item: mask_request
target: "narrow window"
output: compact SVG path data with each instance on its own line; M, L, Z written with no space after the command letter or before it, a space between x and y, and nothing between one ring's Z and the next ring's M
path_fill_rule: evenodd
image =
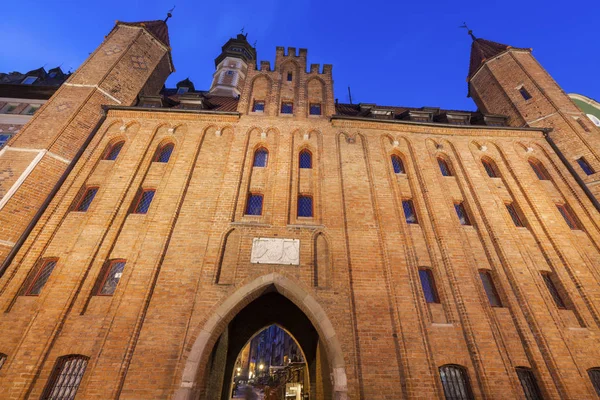
M542 276L547 288L551 295L556 305L560 309L565 309L567 308L561 296L559 291L554 283L553 276L549 273L542 273Z
M579 230L581 229L577 220L572 213L571 209L565 204L556 204L556 207L563 217L568 226L573 230Z
M263 197L261 194L254 194L250 193L248 197L246 208L246 215L262 215Z
M590 132L590 131L589 127L585 124L581 118L576 118L576 120L580 126L584 129L585 132Z
M408 199L402 201L403 208L407 224L418 224L418 220L416 214L412 200Z
M34 83L38 78L33 76L27 76L22 82L22 84L29 85Z
M234 75L234 71L230 70L228 70L227 73L227 75Z
M539 180L550 180L550 177L544 166L538 161L534 160L529 160L528 162L535 173Z
M452 174L448 164L445 160L441 158L437 158L438 164L441 172L443 176L452 176Z
M90 187L85 190L85 192L81 195L80 199L77 204L74 208L75 211L83 212L87 211L93 200L98 191L98 187Z
M445 397L448 400L473 400L474 398L470 385L467 372L464 367L456 365L444 365L439 368L440 377L444 391Z
M123 141L119 141L121 142L118 142L108 146L104 154L103 159L104 160L112 160L112 161L116 160L125 142Z
M321 104L319 103L310 103L309 110L309 114L312 115L321 115Z
M311 169L312 167L312 155L309 150L304 150L300 151L299 160L299 165L301 169Z
M543 399L538 385L535 376L530 368L522 367L517 367L516 370L517 374L527 400L541 400Z
M523 87L522 86L519 90L520 93L525 100L528 100L532 98L532 97L528 91Z
M424 296L427 303L440 303L440 302L435 284L434 277L432 271L424 268L425 269L419 269L419 275Z
M254 168L255 167L265 167L267 166L268 158L268 151L264 148L260 148L255 151L253 163Z
M521 219L520 214L512 203L508 204L506 204L506 207L516 227L523 227L525 226Z
M151 203L155 194L155 189L147 189L141 191L136 200L133 213L138 214L145 214L147 213Z
M405 169L402 161L400 157L395 154L391 156L391 160L394 171L394 173L399 174L405 174Z
M312 217L313 215L313 201L312 197L308 196L299 196L298 199L298 208L297 213L298 217Z
M0 134L0 148L4 147L4 146L8 141L11 137L13 135L7 134Z
M106 263L98 279L95 292L95 295L113 295L120 280L121 279L126 262L125 260L120 259L118 260L112 260Z
M600 368L596 367L597 368L592 368L588 370L588 374L591 381L595 389L598 396L600 396Z
M287 81L292 81L293 76L292 72L288 72L287 75Z
M56 259L50 259L48 260L40 260L34 269L30 273L21 293L22 295L29 296L35 296L39 295L42 289L48 280L52 272L56 265L57 261Z
M83 377L89 358L81 355L69 355L58 358L44 391L40 399L45 400L71 400L75 399L77 391Z
M265 106L265 101L263 100L254 100L252 111L253 112L264 112Z
M164 163L168 163L169 160L174 149L174 144L172 143L168 143L163 145L158 148L155 156L153 161L155 162Z
M293 114L293 103L291 102L282 102L281 105L281 113L284 114Z
M492 276L490 271L480 271L479 274L485 291L491 306L494 307L502 307L501 301L493 282Z
M490 178L496 178L500 176L495 165L490 161L486 160L482 160L482 163L487 173Z
M471 223L465 208L463 204L461 203L455 203L454 206L456 212L460 223L462 225L471 225Z
M0 369L1 371L2 367L6 360L7 359L7 355L2 353L0 353Z
M581 157L576 160L580 167L586 174L587 175L591 175L595 172L593 169L585 159L584 157Z

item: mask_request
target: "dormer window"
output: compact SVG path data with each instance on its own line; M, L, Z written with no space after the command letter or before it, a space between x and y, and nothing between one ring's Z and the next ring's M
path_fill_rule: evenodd
M470 123L470 119L471 119L470 115L462 114L447 114L448 123L456 125L469 125Z
M382 109L372 109L371 111L371 115L372 115L376 118L390 119L393 118L393 112L392 110Z
M409 116L411 121L418 122L431 122L432 120L432 114L431 112L421 111L409 111Z
M33 84L37 79L37 77L33 76L27 76L22 82L22 84L29 85Z
M177 90L177 94L184 94L188 92L189 90L189 88L187 87L179 87Z
M484 120L486 125L489 126L506 126L506 117L502 116L484 116Z

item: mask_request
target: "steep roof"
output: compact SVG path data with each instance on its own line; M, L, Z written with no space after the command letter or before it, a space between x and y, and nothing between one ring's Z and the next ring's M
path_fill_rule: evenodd
M509 49L511 46L479 38L477 38L472 42L470 58L470 64L468 78L469 80L474 75L483 63L486 60L494 57Z
M170 47L170 44L168 31L168 27L165 21L161 20L151 20L153 21L129 22L124 22L118 21L118 25L119 24L130 26L139 26L143 27L157 39L168 47Z

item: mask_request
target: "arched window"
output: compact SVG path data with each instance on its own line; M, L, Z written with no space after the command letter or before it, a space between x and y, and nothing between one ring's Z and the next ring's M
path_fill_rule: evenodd
M116 160L125 142L124 141L120 141L108 146L102 158L104 160Z
M306 149L305 149L300 152L299 157L299 162L300 168L305 169L311 169L312 167L312 155L310 151Z
M89 358L82 355L67 355L57 359L56 363L43 393L40 399L65 400L70 400L75 399L76 394L84 374Z
M495 178L500 177L500 175L496 166L494 162L490 160L482 159L482 163L487 173L490 178Z
M527 400L541 400L543 399L538 385L535 376L530 368L522 367L517 367L516 370L517 374Z
M158 148L154 158L153 160L154 162L167 163L169 160L174 148L174 144L172 143L168 143L163 145Z
M444 391L445 397L448 400L473 400L474 398L470 385L467 372L464 367L457 365L444 365L439 368L440 377Z
M7 355L3 353L0 353L0 369L1 371L2 367L6 360L7 359Z
M144 189L139 192L134 202L133 213L138 214L146 214L148 211L152 201L155 194L155 189Z
M550 177L547 171L544 166L540 162L536 160L530 159L528 161L531 167L535 173L539 180L550 180Z
M399 174L405 174L405 169L402 161L400 157L395 154L391 156L391 160L394 171L394 173Z
M442 158L438 157L437 159L440 170L443 176L452 176L452 172L447 162L447 161Z
M108 296L113 295L122 276L126 261L122 259L116 259L106 262L99 276L94 290L94 294L100 296Z
M268 151L264 148L260 148L255 151L253 163L254 168L255 167L265 167L267 166L268 158Z
M255 193L250 193L247 200L246 211L246 215L262 215L263 195Z
M21 295L30 296L38 296L47 282L57 263L58 259L42 259L37 262L35 267L31 270L27 279L21 291Z
M596 367L588 370L588 375L599 397L600 395L600 367Z

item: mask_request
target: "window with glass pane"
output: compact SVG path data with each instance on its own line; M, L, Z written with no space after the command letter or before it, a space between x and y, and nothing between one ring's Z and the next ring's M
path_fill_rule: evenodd
M528 100L532 98L532 97L528 91L523 87L522 86L519 90L520 93L525 100Z
M310 115L321 115L321 104L319 103L311 103L310 106L309 111Z
M517 367L516 370L517 374L527 400L543 400L536 378L531 369L523 367Z
M518 211L517 211L516 207L512 204L506 204L506 207L516 227L522 227L526 226L523 223Z
M91 188L87 188L82 196L75 209L75 211L78 211L83 212L87 211L97 193L98 189L97 187L89 187Z
M105 160L116 160L124 144L124 141L120 141L122 142L119 142L109 146L105 152L105 154L103 158Z
M42 289L48 280L52 272L56 265L57 260L41 260L37 265L30 273L30 277L27 281L23 289L22 294L28 296L35 296L39 295Z
M454 204L455 210L461 225L471 225L471 223L465 208L463 204L461 203L457 203L459 204Z
M250 194L248 197L246 208L246 215L262 215L263 196L259 194Z
M490 161L486 160L482 160L482 163L489 177L494 178L496 178L500 176L497 172L496 166Z
M591 175L595 172L593 169L585 159L584 157L580 157L580 158L576 160L581 169L587 174L585 175Z
M488 271L480 271L479 273L482 283L491 306L494 307L502 307L502 303L494 285L491 273Z
M418 220L416 214L412 200L407 199L402 201L403 208L407 224L418 224Z
M545 168L540 162L532 160L529 160L528 162L539 180L550 180L550 178Z
M439 165L440 170L443 176L452 176L451 171L449 167L447 162L443 159L442 158L438 158L437 160Z
M7 355L2 353L0 353L0 369L1 371L2 367L6 360L7 359Z
M439 368L440 377L444 391L445 397L448 400L474 400L467 373L466 368L456 365L444 365Z
M557 288L554 283L553 278L550 273L543 273L542 276L547 288L551 295L556 305L560 309L567 309L558 289Z
M421 283L425 298L427 303L440 303L435 283L433 274L430 269L419 269L419 275Z
M598 396L600 396L600 368L592 368L588 370L588 375L595 389Z
M287 75L287 81L292 81L293 76L292 72L288 72Z
M9 134L0 134L0 148L4 147L4 146L11 137L11 135Z
M138 195L138 200L134 209L134 213L139 214L143 214L147 213L153 199L155 192L153 188L148 190L143 190L139 196Z
M99 295L113 295L120 280L121 279L126 262L125 260L113 260L106 264L99 278L96 294Z
M264 112L265 106L265 101L261 100L255 100L253 104L252 112Z
M300 152L299 159L299 164L300 168L305 169L311 169L312 167L312 155L309 150L304 150Z
M577 220L572 213L571 209L565 204L556 204L556 206L558 210L563 217L568 226L573 230L580 230L579 224L578 224Z
M299 196L298 199L298 209L297 211L298 217L312 217L313 215L313 204L312 197L308 196Z
M166 163L168 162L175 146L171 142L160 147L158 150L154 160L155 162Z
M293 103L291 102L282 102L281 105L281 113L284 114L292 114L293 112Z
M391 158L392 165L394 170L394 173L399 174L404 174L405 172L404 166L402 161L400 157L396 155L392 155Z
M40 399L45 400L71 400L75 399L76 394L84 374L89 358L81 355L67 355L59 358L56 363L45 389Z
M262 148L256 150L254 155L253 166L256 167L266 167L267 165L268 157L268 153L266 149Z
M583 128L585 132L590 132L590 131L589 127L585 124L581 118L576 118L577 121L579 125Z

